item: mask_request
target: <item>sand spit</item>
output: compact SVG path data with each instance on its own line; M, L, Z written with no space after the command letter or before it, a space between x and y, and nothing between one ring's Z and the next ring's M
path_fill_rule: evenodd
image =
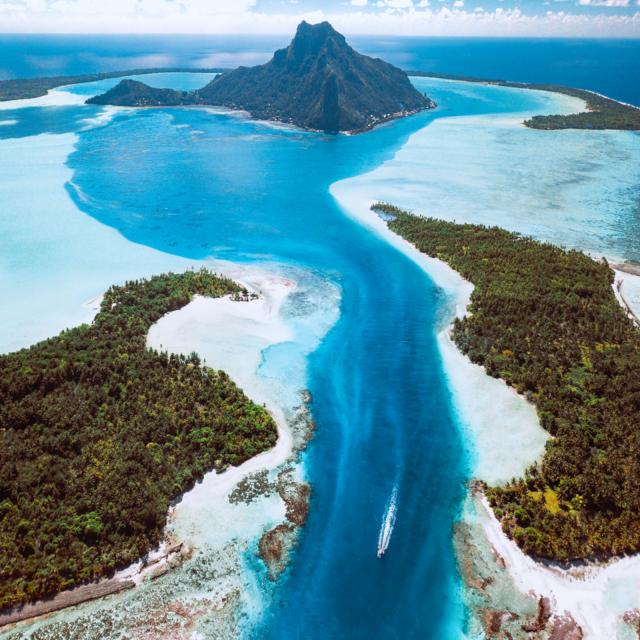
M179 539L189 539L194 545L203 538L210 542L210 525L202 521L202 504L222 500L243 477L264 469L273 469L285 462L292 452L292 439L282 407L274 401L268 385L256 373L261 363L262 351L271 345L293 340L293 335L280 315L281 305L296 286L292 281L270 274L244 274L244 279L231 276L260 297L250 301L235 301L230 297L212 299L197 296L184 308L166 315L151 328L147 342L149 347L176 353L189 353L195 349L208 367L224 370L253 401L265 405L276 421L278 429L278 441L274 448L220 474L213 471L205 475L204 479L182 498L175 511L172 527ZM225 528L226 542L239 532L229 526ZM244 532L251 522L239 523L236 519Z
M21 99L6 101L0 101L0 111L34 107L45 107L74 106L83 105L88 97L59 89L53 89L48 91L46 95L34 98Z

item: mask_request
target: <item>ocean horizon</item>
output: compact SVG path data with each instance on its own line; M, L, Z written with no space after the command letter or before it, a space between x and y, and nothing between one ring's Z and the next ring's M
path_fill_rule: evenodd
M640 57L640 40L607 38L519 38L386 36L352 36L347 39L358 49L368 55L379 57L405 70L524 82L558 84L591 90L640 107L640 85L637 81L637 61ZM266 63L275 49L287 46L290 36L205 35L40 35L0 34L0 79L79 74L149 68L195 67L200 68L231 68Z

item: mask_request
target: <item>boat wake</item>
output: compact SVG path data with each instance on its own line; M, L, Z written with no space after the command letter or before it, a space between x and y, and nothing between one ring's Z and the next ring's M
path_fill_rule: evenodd
M397 485L395 485L385 511L382 522L378 542L377 557L381 558L387 550L395 524L397 507Z

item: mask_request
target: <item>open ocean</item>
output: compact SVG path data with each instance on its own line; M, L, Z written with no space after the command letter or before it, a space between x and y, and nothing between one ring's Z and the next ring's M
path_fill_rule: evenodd
M473 466L473 444L465 440L435 338L452 312L450 299L415 262L353 219L348 203L384 199L436 216L501 225L545 239L621 259L640 259L640 135L627 132L537 132L518 125L526 115L567 109L567 98L552 94L420 78L414 84L436 100L440 107L353 137L310 133L200 109L113 110L81 104L80 97L99 93L116 84L117 79L65 89L66 103L5 106L0 112L0 298L0 345L1 352L22 347L87 319L86 302L115 282L216 258L293 273L307 284L288 306L285 320L294 324L307 308L338 304L340 317L300 370L291 371L309 337L298 322L294 340L266 349L260 371L284 384L309 387L318 430L304 461L313 490L310 516L290 570L274 588L255 559L255 546L247 550L247 569L268 597L241 624L246 638L380 638L454 640L467 631L467 614L451 536ZM616 41L508 41L353 38L353 44L407 68L583 86L640 104L638 77L639 43ZM0 75L7 77L79 73L146 66L223 66L264 61L286 39L1 36ZM122 637L118 598L88 608L84 621L59 615L41 623L38 638L85 638L100 607L100 638ZM146 79L158 86L194 87L207 81L201 74L170 74ZM394 526L385 533L388 549L381 561L376 556L381 524L392 502ZM139 591L163 589L174 599L172 575ZM339 301L330 297L320 282L340 292Z

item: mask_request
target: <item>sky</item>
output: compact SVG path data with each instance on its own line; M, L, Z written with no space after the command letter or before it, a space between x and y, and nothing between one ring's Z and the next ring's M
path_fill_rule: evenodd
M301 19L313 22L328 20L339 30L346 34L465 36L607 37L640 38L640 0L294 0L0 0L0 33L147 33L290 34Z

